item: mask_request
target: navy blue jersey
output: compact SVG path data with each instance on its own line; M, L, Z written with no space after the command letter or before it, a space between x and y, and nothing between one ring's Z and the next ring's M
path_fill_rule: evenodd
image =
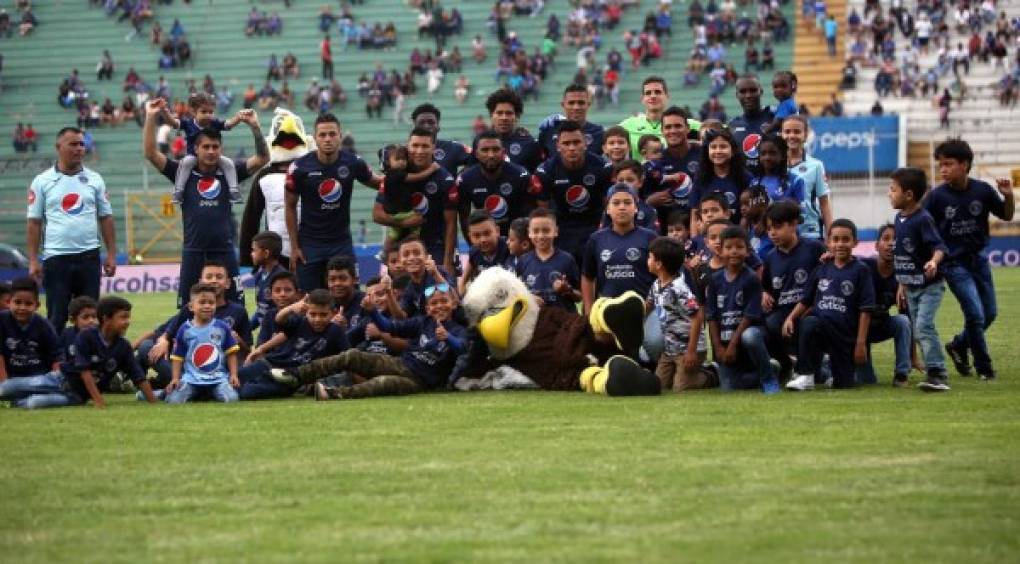
M338 354L349 348L346 331L338 325L330 322L322 332L315 331L303 315L292 314L282 323L276 324L277 331L281 331L287 336L287 340L284 344L268 353L265 358L273 367L286 368L296 367L321 358Z
M871 272L867 265L854 257L850 262L841 268L833 262L824 263L814 270L800 302L806 306L812 307L812 315L819 317L828 323L848 340L856 340L860 312L871 312L875 305L875 295Z
M559 231L556 246L576 255L580 253L589 236L598 228L605 205L605 197L611 184L612 164L598 156L587 152L583 167L569 171L563 164L559 155L552 157L536 169L533 179L536 188L541 187L540 200L551 201L556 214Z
M726 198L730 214L730 220L735 224L739 224L741 219L740 208L740 194L747 189L747 185L739 185L733 174L723 177L716 176L713 172L708 181L702 182L699 178L695 184L695 188L689 202L692 209L698 209L702 197L708 194L717 192L723 194ZM751 179L750 173L745 173L745 179Z
M285 182L285 189L299 197L301 212L298 227L299 241L307 260L320 260L320 256L309 257L306 249L343 249L339 252L353 255L353 251L350 227L350 206L355 178L364 185L372 179L371 170L361 157L349 151L340 151L334 163L325 164L319 161L317 153L311 152L295 160L288 169Z
M470 210L485 210L493 217L503 236L507 235L510 223L515 219L527 216L534 209L537 192L530 181L531 174L524 168L509 162L504 162L495 178L491 178L485 174L480 164L467 168L457 177L456 186L461 205Z
M762 266L763 262L759 256L757 250L761 247L763 238L771 246L771 242L765 234L759 235L751 231L749 234L749 247L752 252L749 252L745 260L745 265L749 268L755 271ZM707 247L707 243L702 235L696 235L688 241L687 248L687 252L699 254L703 262L709 262L713 255L712 251Z
M405 313L407 317L412 317L420 315L425 315L426 311L427 300L424 295L424 291L431 286L435 285L436 280L430 273L426 272L420 283L416 283L412 279L403 293L400 302L401 310ZM437 267L441 274L444 280L450 281L451 279L442 267ZM451 288L455 288L455 284L450 284Z
M494 254L490 256L486 256L479 248L472 246L469 251L468 262L474 267L476 274L488 268L505 265L510 256L509 250L505 238L501 237L498 240L496 249Z
M401 358L407 368L417 377L422 380L430 390L446 384L449 375L452 371L456 358L463 350L466 330L451 319L443 323L449 337L444 341L436 338L437 321L431 317L417 316L402 321L390 319L381 315L377 310L372 310L372 320L381 330L395 336L409 339L408 348L402 353Z
M637 202L637 213L635 216L635 226L647 229L657 232L659 231L658 215L655 208L648 204L642 199L639 198ZM611 228L612 224L611 218L604 212L600 226L601 230Z
M774 310L792 310L801 300L811 274L819 264L819 259L826 249L819 241L801 238L795 246L787 252L777 247L763 260L762 278L764 291L771 295L775 302Z
M872 312L872 321L879 320L883 320L889 317L889 310L893 307L897 307L897 295L899 284L896 279L895 270L890 276L886 277L882 275L878 268L878 261L876 257L868 257L858 259L868 266L872 276L872 281L875 292L875 306Z
M966 189L961 191L944 184L937 187L928 194L924 202L924 207L931 215L948 250L947 263L960 262L967 264L984 251L989 241L989 213L1001 218L1005 215L1005 203L999 192L988 183L968 177Z
M75 343L77 339L79 331L73 324L65 327L59 336L59 345L61 353L60 360L63 362L73 362L75 354Z
M255 342L256 346L261 345L269 340L276 331L275 324L275 317L278 312L278 308L273 304L266 312L265 316L262 319L258 329L258 333Z
M533 137L525 130L519 128L509 135L502 138L502 142L503 146L506 150L507 158L513 163L523 167L530 172L535 170L538 165L542 162L542 151L537 140Z
M647 296L655 277L648 270L647 262L649 244L658 236L656 232L642 228L636 228L622 235L611 229L599 230L590 237L585 250L583 262L583 272L584 276L595 280L596 294L600 297L617 297L628 291L634 291L643 297Z
M941 274L931 279L925 276L924 267L938 249L948 254L932 216L922 207L908 217L898 212L894 222L895 233L894 264L896 279L900 284L912 287L923 287L941 281Z
M280 264L276 264L272 269L266 270L259 268L252 273L252 276L255 281L257 290L256 299L256 311L252 316L250 324L253 327L259 327L266 315L268 310L274 307L271 298L270 279L279 272L285 272L287 269Z
M473 160L469 148L462 144L451 140L439 139L436 142L433 154L433 160L437 163L453 176L457 175L459 170L463 167L469 166Z
M523 255L517 261L515 273L528 287L529 292L541 298L547 306L558 306L576 313L576 302L566 299L553 291L555 281L565 277L572 288L580 290L580 275L578 267L572 255L557 248L548 260L542 260L534 250Z
M33 314L27 325L23 327L14 319L13 314L9 311L0 311L0 353L3 357L8 377L33 376L50 372L54 363L61 359L62 353L60 342L51 324L39 314Z
M183 250L192 251L233 251L236 247L237 226L232 210L232 203L226 177L221 169L217 168L215 175L206 175L194 168L185 184L180 203L182 212L183 234ZM180 162L168 158L161 173L172 182L176 181ZM242 182L250 176L245 160L233 160L238 182Z
M673 199L672 205L660 207L657 211L661 217L666 217L669 211L680 209L688 210L692 208L692 198L695 192L695 179L699 171L701 152L701 145L691 144L683 157L676 157L668 150L664 152L662 158L646 162L644 166L645 172L641 193L641 198L647 198L650 194L664 190L668 190ZM667 182L663 180L665 176L680 173L679 180Z
M731 119L727 127L734 137L745 156L746 167L753 170L758 167L758 146L762 135L770 124L774 121L775 117L770 108L762 108L758 114L749 116L745 114Z
M458 209L458 192L452 175L441 168L425 179L418 182L407 182L402 188L410 192L413 210L423 216L425 221L421 226L419 236L427 250L437 262L442 262L445 251L445 234L446 226L445 211ZM377 203L383 204L386 187L382 186L376 199Z
M557 128L566 118L560 113L551 119L547 118L539 127L538 141L544 152L544 157L548 158L558 153L557 144L558 137ZM604 126L587 121L582 126L582 130L586 143L587 151L597 154L601 153L604 136Z
M394 355L398 352L389 347L382 338L372 339L367 337L366 331L368 324L373 322L370 316L364 316L357 325L348 330L347 336L350 346L365 352L389 355Z
M106 341L98 328L89 328L79 334L74 346L75 354L74 359L62 362L61 369L73 391L82 399L86 400L90 397L81 378L81 372L89 370L100 392L109 391L109 382L116 374L121 373L137 385L144 381L145 377L129 342L123 337L118 337L110 342Z
M340 308L343 308L343 315L347 321L348 327L352 327L360 322L363 316L362 304L365 294L356 288L352 295L345 303L335 299L333 308L334 312L338 312Z
M180 129L184 132L187 145L187 154L191 155L195 155L195 143L198 137L198 133L205 129L211 130L219 132L227 130L226 124L223 120L216 118L212 118L206 126L201 126L195 122L193 118L189 117L184 117L180 119Z
M763 317L761 306L762 287L755 273L746 267L731 280L728 271L724 268L709 274L705 295L706 322L713 320L719 323L721 342L726 346L743 319L748 319L752 326L761 324Z
M252 342L250 323L247 313L243 305L231 302L217 306L213 317L224 321L239 337L246 345L250 346ZM164 333L171 341L177 334L181 326L187 321L193 319L193 314L186 305L173 317L165 324Z

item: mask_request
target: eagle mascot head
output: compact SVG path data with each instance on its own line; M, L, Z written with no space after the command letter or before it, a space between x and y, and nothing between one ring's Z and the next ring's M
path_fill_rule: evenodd
M500 267L494 267L483 270L471 284L463 300L464 311L470 325L475 325L488 345L491 356L498 359L505 359L513 356L526 347L532 338L539 314L539 305L524 283L512 273Z
M270 164L288 163L316 149L313 138L307 135L301 117L283 108L276 108L273 117L269 133L266 138L270 148Z

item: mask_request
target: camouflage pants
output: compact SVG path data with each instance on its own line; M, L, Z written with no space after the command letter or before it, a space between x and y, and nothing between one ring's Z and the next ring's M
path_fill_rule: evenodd
M362 383L340 388L345 398L358 398L393 395L405 395L423 392L425 388L420 379L410 372L399 357L375 353L369 353L355 349L349 349L339 354L317 360L300 367L297 372L298 377L302 383L308 383L344 371L358 374L368 379Z

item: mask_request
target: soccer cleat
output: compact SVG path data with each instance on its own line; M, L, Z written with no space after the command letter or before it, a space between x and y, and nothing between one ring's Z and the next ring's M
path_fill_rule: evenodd
M299 380L289 370L278 368L271 368L270 373L273 380L280 384L295 387L299 385Z
M316 400L319 401L338 400L343 399L342 389L340 387L330 386L318 380L313 387L313 394Z
M708 361L701 365L706 374L707 381L710 387L715 388L719 387L720 379L719 364L713 361Z
M937 392L948 391L951 389L944 379L942 377L935 375L929 375L925 380L918 384L918 388L925 392Z
M955 346L952 341L945 343L945 351L947 355L953 363L955 368L960 375L965 376L970 376L972 368L969 361L967 349Z
M893 386L899 388L905 388L908 384L908 376L903 374L895 374L892 382Z
M798 375L786 384L786 390L803 391L813 390L815 386L813 375Z
M987 373L980 374L979 376L981 381L990 382L996 380L996 374L994 370L992 370Z

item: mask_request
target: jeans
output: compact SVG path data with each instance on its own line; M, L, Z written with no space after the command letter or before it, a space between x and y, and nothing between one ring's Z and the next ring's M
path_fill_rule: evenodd
M49 320L58 333L68 323L68 304L74 298L80 296L88 296L98 300L100 285L100 258L98 249L81 253L50 256L43 261L43 285L46 295L46 303Z
M295 388L291 386L286 386L275 381L270 375L271 365L266 361L260 359L253 363L239 368L238 375L241 385L238 394L241 400L252 400L289 397L294 394Z
M166 402L170 404L181 404L208 397L215 401L227 403L233 402L237 402L239 398L237 391L230 385L228 380L225 378L218 383L201 385L182 382L179 387L173 390L166 398Z
M894 342L895 358L895 364L894 373L900 375L908 375L911 368L911 362L910 358L912 343L912 330L909 318L904 315L893 315L885 318L873 320L869 328L868 339L868 362L856 367L856 380L858 384L877 384L877 379L872 362L871 349L871 344L883 342L891 338Z
M944 274L950 290L958 300L964 317L964 330L952 339L953 346L964 350L969 349L974 356L974 366L978 374L989 374L993 369L984 333L994 321L997 315L997 304L991 272L986 257L978 255L971 265L953 264L945 267Z
M777 376L773 372L766 343L766 333L763 327L754 326L748 328L741 334L739 346L742 355L751 362L741 362L739 358L735 364L719 363L720 373L720 386L723 390L758 389L764 381Z
M814 315L808 315L801 320L799 337L798 356L796 371L798 375L815 375L816 382L822 379L822 359L825 353L829 353L834 388L850 388L854 386L855 372L853 354L856 336L846 335L838 332L832 324Z
M181 263L177 305L178 309L182 308L190 300L190 288L199 281L204 264L208 260L220 261L226 266L228 274L232 279L231 287L226 296L228 300L243 304L244 300L242 287L239 281L240 275L238 257L235 250L221 251L204 251L182 250L182 259Z
M928 372L945 372L945 361L940 340L935 322L935 318L943 298L945 289L942 283L938 282L925 287L908 287L906 291L909 313L913 327L914 338L918 341L925 366Z
M170 361L166 358L161 359L152 365L149 360L149 353L155 342L153 339L145 339L140 344L136 354L136 358L141 368L146 372L150 369L156 372L157 377L150 382L154 389L161 389L166 387L170 382L172 378L172 367Z
M0 384L0 399L12 401L15 406L30 409L54 407L63 407L85 403L77 394L69 390L64 375L58 371L53 371L42 375L26 377L17 377L9 378Z

